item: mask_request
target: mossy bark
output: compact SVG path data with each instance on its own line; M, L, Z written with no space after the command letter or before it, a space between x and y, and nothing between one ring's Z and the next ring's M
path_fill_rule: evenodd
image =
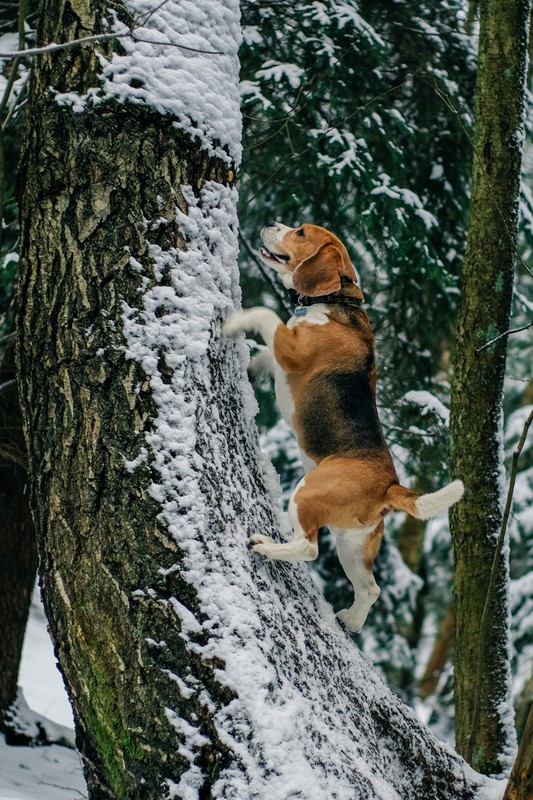
M196 677L208 689L216 707L232 697L213 677L215 667L185 648L177 618L164 601L173 596L198 614L195 593L175 568L181 557L175 543L157 519L160 508L147 492L153 477L149 464L129 474L124 461L137 457L155 413L147 378L138 364L126 358L122 328L123 303L137 307L142 277L129 266L131 256L141 263L148 261L145 231L150 228L152 244L184 248L184 239L175 223L175 206L187 210L180 188L184 183L197 191L206 180L227 182L227 165L209 156L156 110L107 102L78 114L56 103L51 89L84 93L97 78L99 66L94 47L77 47L34 61L21 175L21 263L18 305L18 366L29 458L29 473L44 602L56 651L75 714L77 736L91 798L120 800L163 797L165 780L177 781L190 762L179 752L180 736L167 719L165 708L179 709L209 740L196 755L206 778L198 796L208 796L207 788L227 761L227 749L219 740L206 707L194 699L186 703L167 673L169 669ZM100 31L107 4L42 2L39 39L61 41Z
M505 549L498 565L498 578L491 604L487 629L480 628L503 507L502 490L503 461L502 444L502 394L507 345L506 336L480 352L481 346L508 330L515 268L519 193L522 153L524 97L530 3L526 0L483 0L480 5L479 57L476 96L472 192L468 240L463 269L462 288L454 356L451 413L451 463L454 476L465 480L465 499L452 510L451 523L455 557L456 642L455 647L456 732L457 748L481 773L500 774L507 766L513 741L509 714L508 613L508 561Z

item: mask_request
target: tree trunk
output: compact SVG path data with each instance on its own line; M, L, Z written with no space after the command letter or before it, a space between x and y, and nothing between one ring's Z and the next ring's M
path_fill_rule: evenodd
M455 630L455 618L453 605L447 609L441 622L433 648L423 676L419 684L419 692L421 697L425 698L432 694L436 691L439 680L446 665L450 658L453 649Z
M21 417L14 375L13 353L11 348L4 356L0 370L0 584L0 633L1 651L0 676L0 731L5 734L8 743L21 743L26 737L17 735L14 706L17 695L17 682L24 635L37 568L36 551L28 497L26 490L27 480Z
M498 578L485 628L481 625L503 507L502 392L506 358L506 336L480 351L487 342L504 333L509 327L515 261L523 130L525 73L527 57L529 3L522 0L483 0L481 10L472 192L468 241L463 270L463 281L454 358L451 412L451 459L453 475L464 480L466 487L464 500L451 511L451 524L456 565L455 582L456 629L455 666L457 749L481 772L498 775L509 768L515 742L509 693L508 556L505 548L498 567Z
M533 795L533 706L529 713L523 734L521 739L520 746L506 789L503 800L530 800Z
M532 708L533 708L533 672L527 680L515 702L515 725L519 742L521 740L522 736Z
M92 800L173 797L179 798L326 797L468 800L484 783L459 758L437 742L380 681L341 628L304 567L264 563L250 554L246 543L252 530L275 531L278 521L268 496L274 481L258 450L250 389L244 381L245 347L220 341L220 322L237 295L237 226L232 157L238 156L238 7L224 0L191 6L171 0L152 13L138 45L124 41L127 52L97 60L92 45L56 53L35 64L23 168L21 268L18 326L19 365L44 599L57 654L73 706L77 736ZM44 0L40 39L59 41L102 29L105 4L70 4ZM147 43L183 28L185 18L193 34L178 41L195 49L184 52Z

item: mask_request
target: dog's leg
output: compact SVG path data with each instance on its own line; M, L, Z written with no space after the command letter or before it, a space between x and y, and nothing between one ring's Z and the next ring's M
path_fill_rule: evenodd
M223 326L223 334L227 337L233 336L241 330L252 331L259 334L263 339L268 348L273 352L274 346L274 335L276 330L279 325L283 325L282 321L276 313L270 309L259 307L232 312L226 319Z
M222 332L226 337L233 336L240 330L253 331L261 336L274 357L276 363L286 372L292 372L304 370L306 364L313 356L313 350L308 347L303 349L296 329L286 326L273 310L259 307L231 313L227 318L223 326Z
M353 529L336 532L336 542L338 558L349 580L353 584L355 598L351 607L338 611L337 616L349 630L355 632L360 631L365 622L371 607L379 597L380 591L374 578L372 567L375 556L379 548L384 528L382 521L372 532Z
M318 554L318 525L310 521L304 526L301 521L298 511L298 504L296 498L298 491L304 484L305 477L299 483L292 495L289 504L289 515L294 533L293 539L286 543L276 543L268 536L261 534L253 534L250 539L254 542L253 551L269 559L290 561L294 562L315 560Z

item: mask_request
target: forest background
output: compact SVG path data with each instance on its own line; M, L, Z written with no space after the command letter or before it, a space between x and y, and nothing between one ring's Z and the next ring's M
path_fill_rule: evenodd
M244 157L239 177L242 285L246 305L267 304L287 316L287 302L254 256L259 230L267 219L276 218L290 225L311 220L334 230L347 244L361 278L378 341L380 413L403 481L427 491L447 479L449 433L450 353L459 294L459 279L466 240L472 155L472 120L478 32L475 3L406 3L369 2L337 4L243 3L244 40L241 48ZM376 567L382 594L357 642L390 684L440 737L453 744L453 573L449 528L444 518L426 524L397 517L389 526ZM22 442L12 432L12 333L18 233L15 181L29 63L5 60L1 109L4 199L0 283L2 367L0 386L6 410L2 447L3 465L23 464ZM510 523L512 673L518 735L522 731L533 697L533 592L531 563L533 556L533 446L529 442L521 456ZM533 403L530 330L510 335L503 413L503 434L508 464ZM263 447L279 470L285 499L302 473L293 437L277 415L267 379L257 386ZM530 187L530 151L531 121L528 117L521 205L520 262L515 286L512 328L525 328L531 320L531 248L533 241L533 203ZM337 608L348 602L349 588L339 569L331 542L325 537L315 572L326 597ZM6 4L1 8L2 43L16 49L18 4ZM28 3L23 34L25 45L31 45L37 9Z

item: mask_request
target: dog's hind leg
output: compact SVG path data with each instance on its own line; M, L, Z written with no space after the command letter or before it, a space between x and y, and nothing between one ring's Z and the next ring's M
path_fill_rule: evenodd
M337 617L348 629L354 632L360 631L365 622L371 607L379 597L380 591L373 574L373 563L378 551L384 529L384 523L380 522L374 530L368 531L363 529L331 530L336 536L337 555L349 581L353 584L355 598L352 606L338 612Z
M269 559L290 561L294 562L315 560L318 554L318 533L319 525L312 514L306 513L302 514L302 510L297 501L298 492L303 486L306 479L302 478L292 495L289 504L289 515L294 533L293 539L286 543L276 543L268 536L261 534L255 534L250 537L254 544L253 551Z

